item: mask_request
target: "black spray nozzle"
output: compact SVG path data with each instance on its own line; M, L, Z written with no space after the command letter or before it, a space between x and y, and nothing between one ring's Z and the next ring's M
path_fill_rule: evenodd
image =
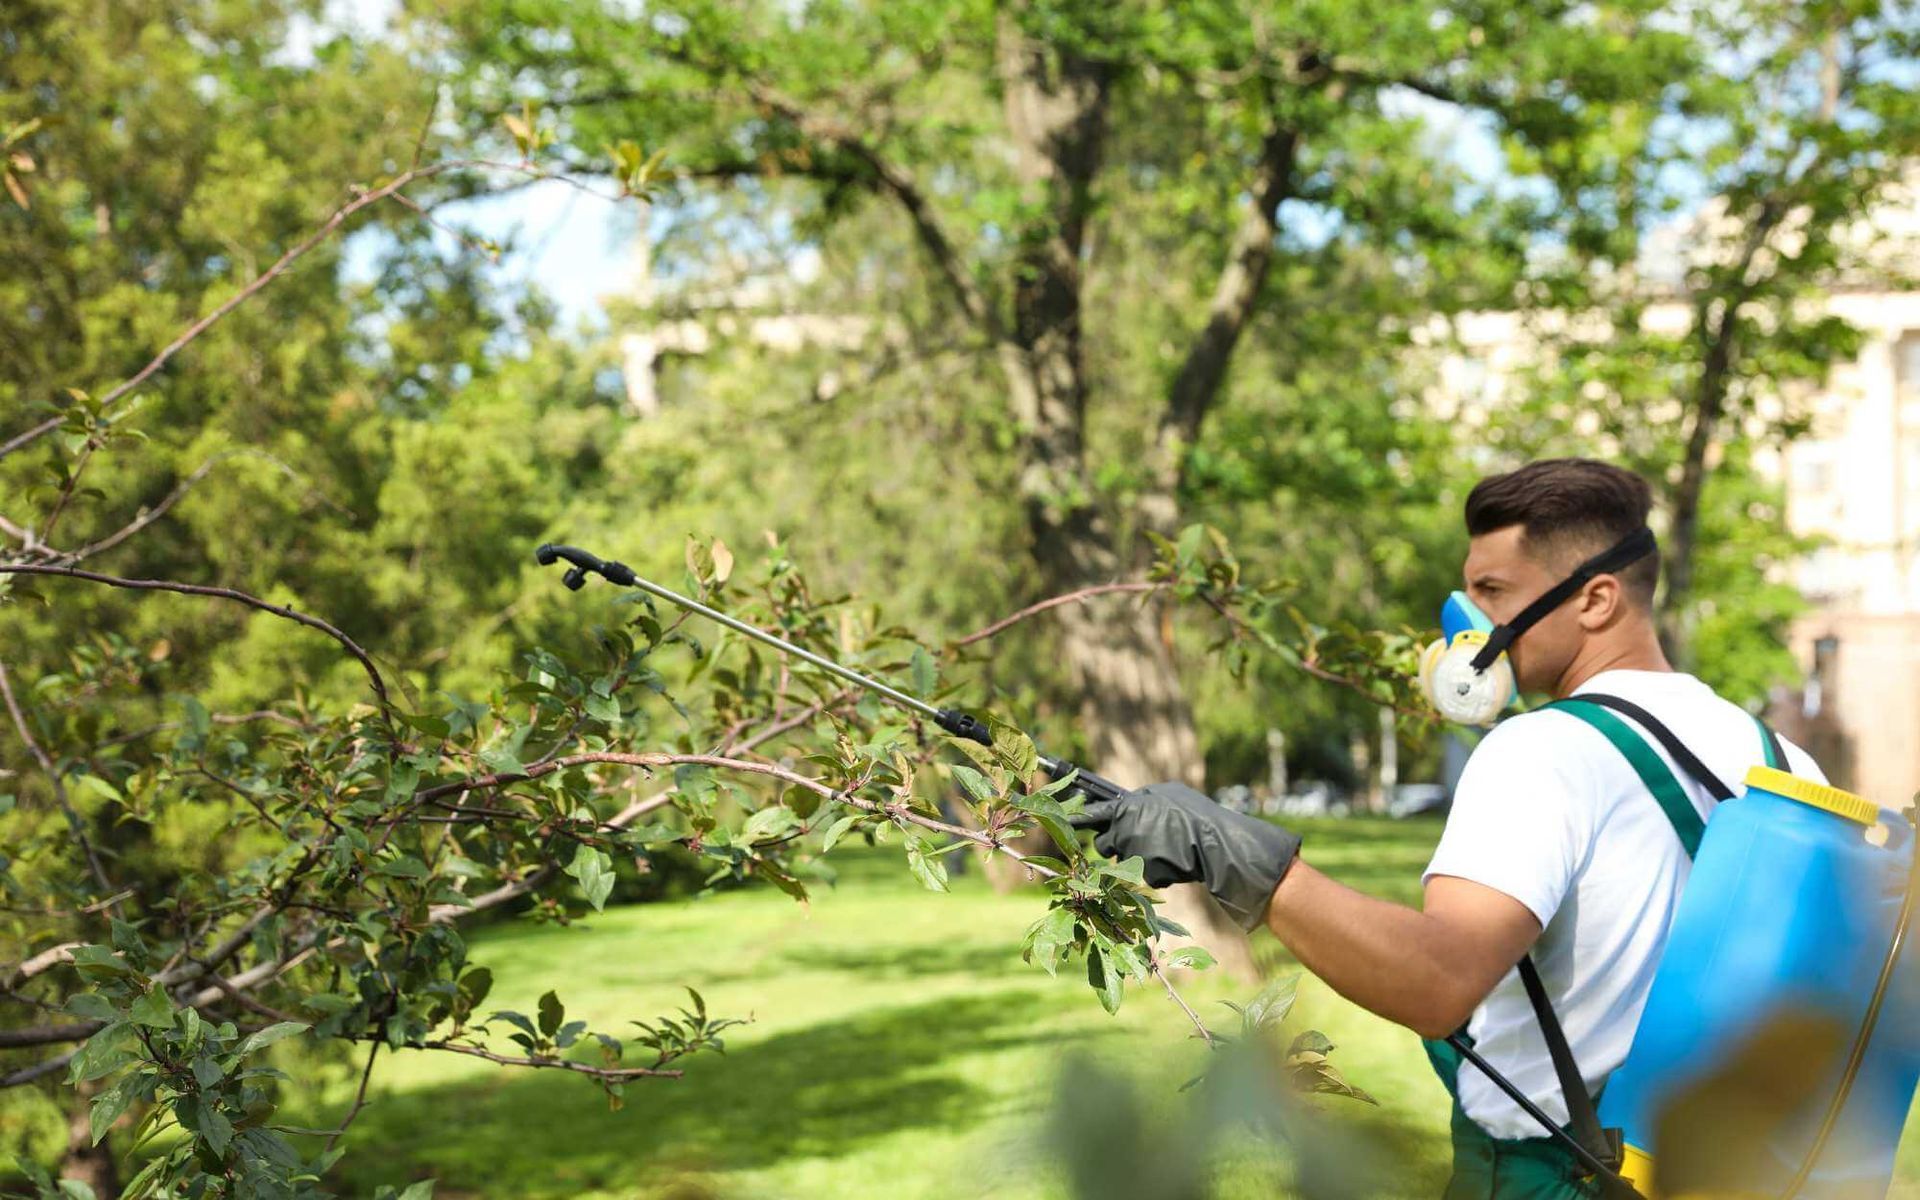
M623 563L603 560L587 551L571 546L547 543L536 548L536 562L543 566L563 560L572 565L563 577L563 583L571 590L581 590L589 573L598 574L612 582L624 586L634 586L636 577L632 570Z
M947 733L985 745L992 745L990 727L984 722L970 714L951 709L939 709L934 719L936 724Z

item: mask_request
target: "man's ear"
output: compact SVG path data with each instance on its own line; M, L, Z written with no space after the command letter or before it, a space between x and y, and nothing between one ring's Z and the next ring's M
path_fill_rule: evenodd
M1602 574L1589 581L1581 591L1576 616L1582 628L1590 633L1602 629L1613 621L1627 602L1624 586L1618 577L1612 574Z

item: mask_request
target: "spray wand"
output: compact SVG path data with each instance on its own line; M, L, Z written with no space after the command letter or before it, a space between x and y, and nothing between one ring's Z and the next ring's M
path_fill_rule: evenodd
M576 547L547 543L536 549L536 560L542 566L563 560L571 565L562 578L568 589L580 590L591 572L617 585L635 588L821 669L931 721L947 733L991 746L990 726L972 715L955 709L938 708L890 686L644 578L623 563L605 560ZM1040 752L1037 764L1055 781L1073 774L1072 787L1091 801L1119 799L1126 791L1115 782Z

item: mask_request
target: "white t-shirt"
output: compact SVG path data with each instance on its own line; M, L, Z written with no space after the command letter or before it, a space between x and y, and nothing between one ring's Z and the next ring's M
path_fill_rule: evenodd
M1531 954L1590 1091L1596 1090L1627 1056L1691 863L1664 812L1619 749L1585 721L1562 712L1544 709L1504 720L1476 747L1460 779L1441 840L1423 878L1454 875L1495 889L1529 907L1544 928ZM1575 692L1612 694L1638 705L1661 722L1738 796L1748 767L1765 762L1763 738L1753 718L1693 676L1677 673L1616 670L1600 673ZM1477 1051L1556 1121L1565 1124L1568 1113L1542 1036L1517 971L1510 971L1472 1015L1468 1028ZM1461 1065L1459 1093L1465 1112L1495 1138L1541 1137L1546 1132L1471 1064ZM1705 820L1716 802L1646 734ZM1782 740L1792 773L1824 782L1826 778L1807 754ZM1632 719L1615 712L1636 733L1644 733Z

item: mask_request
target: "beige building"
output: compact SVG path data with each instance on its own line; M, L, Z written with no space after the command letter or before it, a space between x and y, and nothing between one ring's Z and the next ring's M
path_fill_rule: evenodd
M1867 336L1857 360L1839 366L1823 388L1801 396L1813 418L1813 429L1783 452L1766 454L1756 464L1784 482L1789 528L1824 543L1791 568L1794 581L1814 607L1792 629L1791 642L1808 679L1805 688L1777 693L1770 716L1782 729L1815 753L1837 781L1892 809L1906 807L1920 794L1920 292L1858 292L1835 293L1826 304ZM1431 402L1440 413L1470 428L1486 425L1502 407L1517 376L1531 361L1536 340L1520 316L1483 312L1454 320ZM1647 326L1671 333L1685 328L1689 314L1679 304L1654 306L1646 315ZM1648 411L1649 422L1680 421L1685 415L1677 400L1669 412Z
M1797 727L1839 781L1887 807L1904 807L1920 796L1920 293L1859 293L1832 296L1830 308L1868 335L1858 359L1840 367L1812 402L1814 426L1810 436L1789 447L1780 466L1787 492L1789 525L1795 532L1822 538L1826 543L1795 566L1796 581L1816 610L1796 623L1792 643L1809 677L1805 691L1776 707L1782 726Z

